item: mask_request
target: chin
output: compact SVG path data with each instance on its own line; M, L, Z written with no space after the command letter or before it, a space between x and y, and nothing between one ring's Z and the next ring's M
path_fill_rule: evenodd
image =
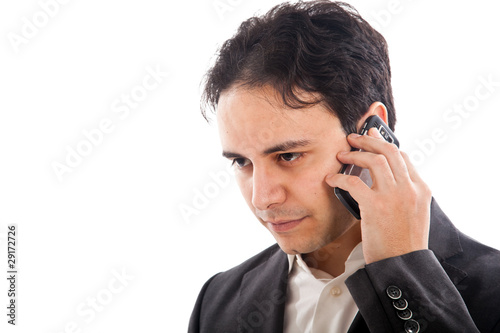
M293 255L298 254L304 254L313 252L319 249L328 243L328 242L315 239L308 239L299 235L293 236L289 236L284 239L284 237L274 235L277 242L283 252Z

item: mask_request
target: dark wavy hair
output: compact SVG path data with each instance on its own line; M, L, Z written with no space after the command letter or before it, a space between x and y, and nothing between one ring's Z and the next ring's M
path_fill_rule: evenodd
M371 104L376 101L382 102L387 108L389 125L393 131L396 120L391 85L391 73L386 40L365 21L353 7L345 3L319 0L304 2L279 4L262 16L250 18L242 23L234 36L223 44L218 53L215 63L205 76L205 84L202 100L202 115L208 120L206 106L210 107L215 113L221 93L237 84L251 88L269 85L279 93L285 105L291 108L302 108L321 103L338 117L346 133L357 132L356 124L366 112ZM318 97L313 100L304 100L299 97L304 91Z

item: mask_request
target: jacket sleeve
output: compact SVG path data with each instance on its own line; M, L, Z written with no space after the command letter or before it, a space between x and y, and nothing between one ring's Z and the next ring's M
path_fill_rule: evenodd
M420 332L479 332L472 319L460 294L440 264L432 251L428 250L422 250L368 264L347 279L346 284L361 313L372 333L405 332L411 333Z

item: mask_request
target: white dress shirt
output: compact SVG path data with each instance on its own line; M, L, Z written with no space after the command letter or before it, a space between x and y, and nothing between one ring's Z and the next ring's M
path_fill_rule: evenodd
M287 294L287 301L285 306L284 327L284 333L346 333L359 310L345 284L347 278L365 265L361 242L353 250L345 263L345 269L344 273L335 278L323 271L308 267L300 255L288 255L289 263L289 276Z

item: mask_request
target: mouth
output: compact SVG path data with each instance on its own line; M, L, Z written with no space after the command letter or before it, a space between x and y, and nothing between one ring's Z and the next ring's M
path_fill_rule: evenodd
M299 219L292 220L288 220L272 221L274 222L269 221L265 221L272 232L281 233L289 231L298 226L307 216L306 216Z

